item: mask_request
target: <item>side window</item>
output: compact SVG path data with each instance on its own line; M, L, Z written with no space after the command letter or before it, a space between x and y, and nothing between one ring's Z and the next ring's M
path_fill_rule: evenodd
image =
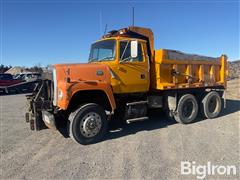
M142 62L143 60L143 55L142 48L142 44L140 43L138 43L138 57L137 57L139 62Z
M130 53L130 41L121 41L120 44L120 60L123 60L124 61L129 59L131 54Z
M138 62L142 62L143 60L142 45L142 44L138 42L138 56L136 58L132 58L131 55L131 50L130 43L131 45L130 41L121 41L120 44L120 61Z

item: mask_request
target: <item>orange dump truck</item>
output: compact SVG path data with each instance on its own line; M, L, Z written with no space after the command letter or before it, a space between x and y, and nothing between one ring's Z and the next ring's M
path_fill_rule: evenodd
M41 81L33 94L27 96L29 103L29 110L26 114L26 121L30 123L31 130L40 130L45 127L58 130L60 126L68 128L69 135L72 139L81 144L89 144L101 140L106 133L108 128L109 121L116 121L121 120L130 123L134 121L144 120L148 119L148 109L163 109L169 118L174 119L178 122L185 124L194 122L199 114L203 115L207 118L214 118L218 116L222 109L224 102L223 94L226 87L227 59L225 55L215 58L190 54L186 54L178 51L162 49L158 50L154 50L154 37L151 29L132 26L130 27L112 31L102 37L102 39L92 44L89 57L88 63L84 64L57 64L53 66L53 71L52 80L48 79Z

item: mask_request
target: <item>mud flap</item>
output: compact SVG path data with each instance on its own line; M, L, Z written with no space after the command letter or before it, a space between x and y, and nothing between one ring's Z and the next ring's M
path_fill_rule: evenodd
M226 107L226 90L224 90L223 94L224 106L224 110Z
M172 117L173 117L175 112L177 108L177 94L173 95L175 96L169 96L171 95L167 96L167 100L169 112L169 116Z

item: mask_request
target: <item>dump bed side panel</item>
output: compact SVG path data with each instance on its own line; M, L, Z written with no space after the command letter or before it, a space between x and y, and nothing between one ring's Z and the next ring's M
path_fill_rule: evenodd
M218 58L214 58L203 56L194 55L188 54L184 54L180 52L169 50L161 49L155 51L155 56L154 61L151 65L151 88L160 90L173 89L189 88L208 87L217 87L221 86L226 88L226 84L227 66L226 56L224 55Z

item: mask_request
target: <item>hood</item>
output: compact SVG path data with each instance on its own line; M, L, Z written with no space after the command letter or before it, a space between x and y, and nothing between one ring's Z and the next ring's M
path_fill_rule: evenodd
M98 63L89 63L87 64L58 64L54 65L56 72L57 80L64 81L65 81L68 79L69 82L88 81L105 81L110 82L110 80L111 76L109 67L107 65Z

